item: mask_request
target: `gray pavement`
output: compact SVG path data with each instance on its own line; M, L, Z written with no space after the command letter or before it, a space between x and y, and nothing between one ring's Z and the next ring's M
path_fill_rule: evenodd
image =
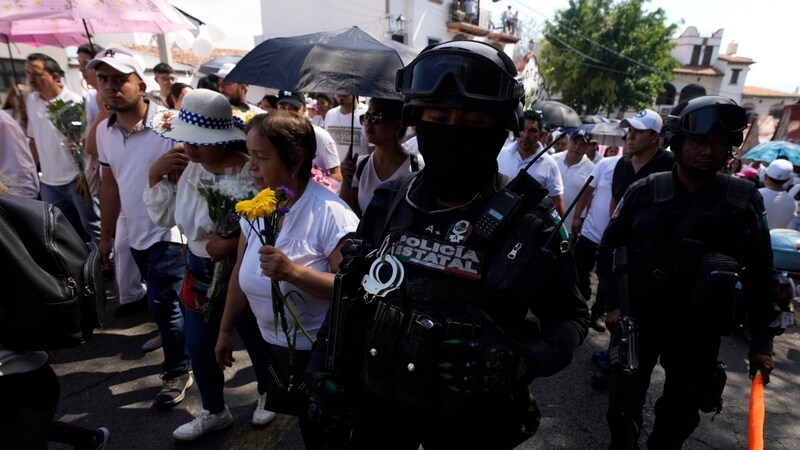
M172 410L162 411L154 407L153 400L161 384L158 377L163 356L160 350L147 354L141 352L141 345L157 332L146 311L128 318L110 317L105 329L99 330L90 342L75 348L53 352L51 362L61 382L61 398L56 419L87 427L105 426L111 430L110 449L270 449L291 450L304 448L294 418L279 415L274 422L263 428L251 427L250 420L256 397L255 378L242 345L237 345L235 365L226 371L226 400L236 421L233 427L213 433L195 442L187 443L175 441L170 434L176 427L190 420L201 407L197 387L190 388L185 400ZM568 368L553 377L535 380L531 386L544 416L538 434L518 448L523 449L583 449L606 448L608 437L605 422L606 391L591 388L591 354L606 345L607 335L591 332ZM703 415L700 425L684 449L746 449L749 388L746 366L747 342L740 336L724 338L720 359L728 364L728 384L724 393L724 411L711 422L711 414ZM776 341L776 370L766 391L766 422L764 435L767 449L800 449L800 380L800 329L794 327ZM652 424L652 406L663 381L663 372L657 369L651 389L645 420L645 437ZM52 443L50 449L65 449L70 447Z

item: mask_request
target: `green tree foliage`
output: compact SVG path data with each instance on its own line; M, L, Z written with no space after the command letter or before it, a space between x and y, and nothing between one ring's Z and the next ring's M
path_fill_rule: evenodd
M677 24L666 24L666 13L660 8L650 12L642 10L647 0L570 0L567 8L557 12L554 21L546 23L543 35L544 42L541 54L541 68L550 91L560 93L563 102L571 106L581 114L596 114L598 110L619 111L648 107L663 88L664 83L673 80L672 70L678 65L669 53L673 45L671 38L677 28Z

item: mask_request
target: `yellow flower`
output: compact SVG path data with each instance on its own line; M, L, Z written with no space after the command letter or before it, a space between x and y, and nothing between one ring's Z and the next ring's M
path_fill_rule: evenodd
M275 193L272 189L266 188L257 194L253 199L240 201L236 205L236 212L243 216L248 220L252 220L259 218L267 217L275 211L277 204L277 199Z

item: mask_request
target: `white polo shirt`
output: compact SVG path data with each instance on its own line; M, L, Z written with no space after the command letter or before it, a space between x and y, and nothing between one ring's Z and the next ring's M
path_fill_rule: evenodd
M62 88L60 94L50 101L44 100L37 91L32 92L26 96L26 109L29 120L27 131L29 137L35 140L42 172L41 182L53 186L61 186L73 182L78 176L78 171L68 150L61 142L65 142L65 138L54 126L50 120L47 110L50 105L58 100L62 100L67 103L71 102L80 103L84 99L66 88Z
M561 174L564 185L564 200L565 210L573 202L585 182L591 174L595 166L584 154L579 162L570 166L565 161L568 151L556 153L553 157L557 164ZM565 219L564 223L569 226L572 222L573 211Z
M613 174L617 163L621 156L605 157L597 163L592 173L594 179L590 182L590 186L595 190L581 230L581 235L593 242L599 244L602 238L604 232L610 220L610 204L612 196L611 188L613 180Z
M544 154L528 169L528 173L538 182L548 190L548 196L552 197L564 194L564 188L561 174L557 164L552 156L548 154ZM502 148L497 158L499 172L504 175L513 178L527 165L534 156L543 150L543 146L539 143L536 151L530 156L524 159L520 155L516 141Z
M144 189L148 183L149 169L156 160L173 147L174 143L157 135L149 126L152 115L164 108L150 102L141 130L128 134L114 122L116 117L113 113L98 125L96 137L100 164L111 169L119 188L121 208L127 218L129 243L133 249L144 250L161 241L181 243L181 236L177 227L163 228L154 224L151 220L143 200Z

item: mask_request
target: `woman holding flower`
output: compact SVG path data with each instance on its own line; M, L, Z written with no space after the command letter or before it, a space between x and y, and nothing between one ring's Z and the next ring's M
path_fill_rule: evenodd
M242 237L239 244L239 256L231 278L215 355L220 367L232 366L232 327L241 311L249 303L257 319L263 338L270 344L267 406L276 411L300 416L300 424L307 447L313 447L305 418L306 405L302 375L309 358L312 344L310 336L316 336L329 306L336 272L342 259L341 246L356 230L358 219L342 200L322 186L309 181L316 148L315 134L309 120L289 112L277 111L265 116L257 116L250 122L247 137L247 145L251 158L249 166L256 184L262 191L253 201L240 203L236 208L242 215Z
M177 225L187 239L186 268L181 296L184 309L186 344L204 408L194 420L176 429L173 434L176 439L189 440L197 438L208 432L232 425L234 421L223 399L224 375L216 363L214 353L225 297L225 288L236 253L239 230L233 214L235 202L252 196L256 189L248 169L248 157L245 153L243 123L233 117L230 104L224 96L210 90L198 89L186 94L180 111L164 110L154 115L150 125L160 136L183 144L183 148L175 148L158 159L150 168L148 185L142 196L152 221L161 226ZM274 413L263 409L263 394L253 418L255 424L264 424L274 418ZM261 359L266 344L261 341L261 347L247 346L253 355L254 368ZM251 329L256 331L254 319L250 313ZM263 393L267 389L261 381L258 386ZM179 174L176 185L169 181ZM227 272L223 263L230 262Z

